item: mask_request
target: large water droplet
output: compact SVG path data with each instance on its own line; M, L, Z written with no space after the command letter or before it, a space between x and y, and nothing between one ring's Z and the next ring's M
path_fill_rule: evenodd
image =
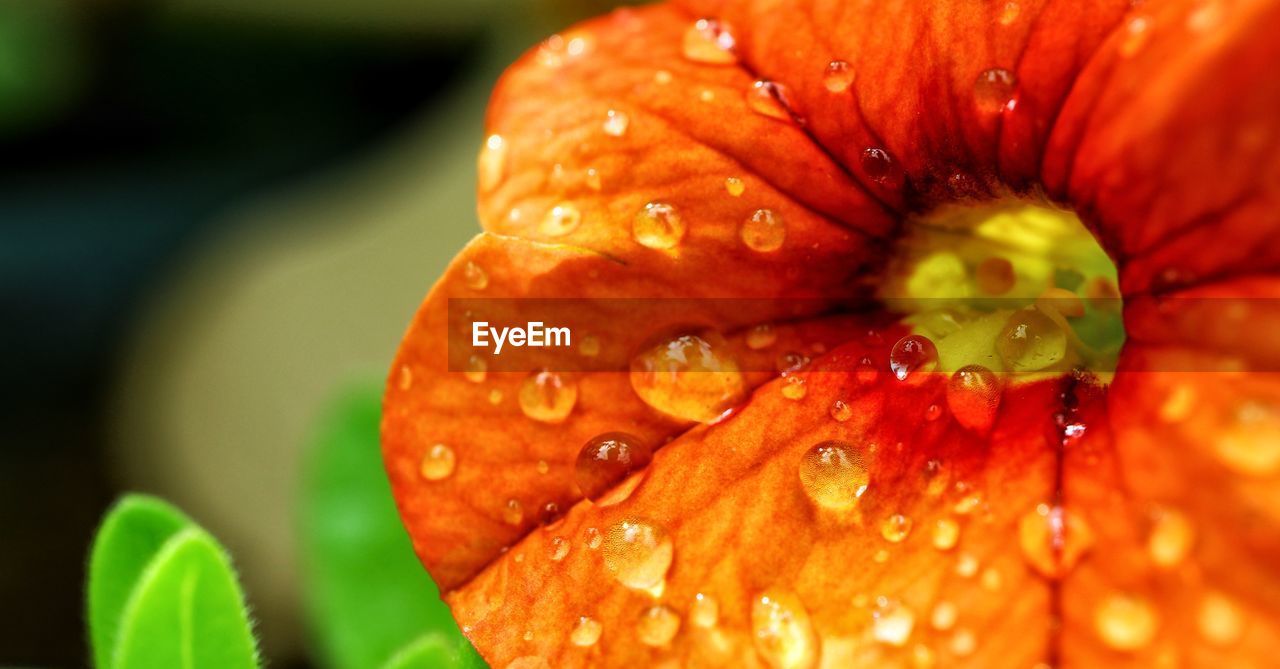
M804 378L799 376L791 375L781 379L781 394L786 398L790 400L799 400L804 398L807 393L807 385Z
M713 19L698 19L685 33L682 45L682 52L685 58L695 62L710 64L731 64L738 61L734 51L735 39L726 26Z
M852 408L843 400L836 400L830 408L829 412L832 418L839 422L845 422L852 418L853 414Z
M928 374L936 368L938 361L938 352L932 341L925 336L912 334L901 338L892 348L889 359L891 369L895 377L900 381L914 384L918 384L924 381Z
M574 409L578 395L578 389L576 383L558 373L550 371L541 371L528 376L521 386L518 397L519 404L524 414L532 419L548 423L562 423Z
M740 236L744 244L749 248L755 251L764 253L778 250L784 243L786 236L786 226L782 217L768 209L757 209L740 227Z
M993 68L981 72L974 83L974 97L978 108L981 112L989 114L997 114L1007 110L1013 110L1015 102L1014 98L1016 79L1013 73L1003 68Z
M738 403L745 393L745 382L737 364L723 338L710 332L698 335L686 334L671 338L643 351L630 362L630 379L632 388L645 403L662 412L683 419L701 422L711 422Z
M687 230L686 224L675 208L671 205L659 202L650 202L634 217L632 231L634 239L643 246L655 249L671 249L678 245L685 235Z
M1022 516L1019 523L1019 542L1024 557L1028 563L1042 575L1054 579L1061 578L1069 572L1093 543L1092 531L1082 517L1058 505L1040 504Z
M861 164L862 170L872 181L883 182L890 176L893 170L893 159L887 151L881 148L869 147L864 149L861 155Z
M420 463L419 470L421 476L428 481L438 481L449 477L455 469L456 459L454 451L448 446L444 444L435 444L426 450Z
M603 557L606 568L623 585L633 589L647 591L660 585L664 580L673 559L674 546L666 531L652 522L641 519L631 518L616 523L607 530L603 542Z
M876 640L889 645L897 647L903 647L910 637L914 627L915 619L914 612L908 607L894 600L884 598L880 598L873 613L873 635Z
M580 225L582 218L581 212L572 203L562 202L549 209L541 222L539 229L542 234L553 237L566 235L574 231Z
M570 635L570 642L574 645L580 647L587 647L594 646L598 641L601 636L603 629L603 625L598 621L588 616L581 616Z
M815 503L824 508L834 510L848 510L855 506L869 484L869 472L860 450L847 443L836 441L825 441L809 449L802 458L799 469L799 477L805 492Z
M680 617L668 607L663 605L656 605L648 608L643 611L637 625L637 635L641 642L647 645L656 647L667 645L676 635L680 626Z
M478 158L478 185L481 192L486 193L491 191L499 185L505 176L508 152L508 145L504 138L494 133L487 138Z
M855 72L848 62L841 60L832 60L827 66L824 73L823 82L828 91L835 93L842 93L848 91L854 80Z
M946 393L947 404L956 421L966 428L984 434L994 423L1002 393L1002 385L999 378L990 370L979 365L968 365L956 371L949 380Z
M1152 641L1155 636L1159 623L1156 611L1146 600L1133 596L1122 594L1109 594L1101 600L1094 611L1094 627L1099 637L1108 647L1123 651L1132 651L1144 648Z
M773 588L756 597L752 604L751 621L755 646L760 656L772 669L809 669L815 666L820 654L819 641L813 629L808 612L795 594L785 590Z
M650 462L652 451L648 444L637 436L621 432L611 432L594 437L585 444L578 454L575 470L576 482L584 497L597 504L621 502L608 494L614 487L633 473L641 470Z
M1065 332L1052 319L1035 309L1025 309L1012 313L996 341L996 349L1007 367L1011 370L1019 372L1037 371L1055 364L1063 359L1066 353L1067 339Z
M792 120L786 95L786 90L781 85L770 81L758 80L753 83L746 96L748 107L757 113L773 119L788 121Z

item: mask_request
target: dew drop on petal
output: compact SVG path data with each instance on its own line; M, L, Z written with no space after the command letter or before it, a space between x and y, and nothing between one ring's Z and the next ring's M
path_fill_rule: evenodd
M1132 17L1125 25L1123 35L1119 50L1122 56L1129 57L1136 55L1146 44L1150 36L1150 20L1142 16Z
M552 371L541 371L528 376L521 386L518 397L519 404L523 413L528 417L537 421L556 424L563 422L572 411L577 401L578 391L576 383L560 374Z
M602 187L602 179L599 171L595 168L588 168L585 173L584 182L592 191L600 191Z
M420 463L419 470L421 476L427 481L437 481L445 479L453 473L456 463L456 455L450 447L444 444L436 444L427 449Z
M499 185L505 176L508 152L508 144L502 136L494 134L487 138L478 158L478 185L481 192L486 193L491 191Z
M1066 333L1051 319L1036 309L1023 309L1010 315L996 341L996 349L1008 369L1019 372L1039 371L1057 363L1065 357L1067 345Z
M598 621L588 616L581 616L570 635L570 641L574 646L583 647L590 647L595 645L601 636L603 629L603 625Z
M630 120L628 115L624 112L611 109L606 112L606 117L603 123L603 131L608 135L614 137L620 137L626 134L628 129Z
M1022 516L1019 523L1019 542L1024 558L1037 572L1046 577L1055 579L1065 576L1093 544L1092 531L1082 517L1057 505L1039 504Z
M748 218L744 221L739 230L741 239L746 246L754 251L765 253L778 250L784 243L786 236L786 226L782 217L768 209L758 209Z
M958 556L955 568L956 574L965 578L969 578L973 576L977 573L979 566L978 560L973 555L965 553Z
M715 627L718 623L719 617L719 605L717 600L712 596L702 593L697 593L690 605L689 616L690 623L697 627L708 629Z
M551 539L548 545L548 557L553 561L559 562L565 558L570 551L570 542L563 537L556 536Z
M839 422L845 422L852 418L853 414L852 408L843 400L836 400L830 408L830 414L833 419Z
M898 543L904 540L909 533L912 527L912 522L910 518L902 514L893 514L885 519L882 523L881 528L881 534L884 539L892 543Z
M946 631L951 629L955 624L958 617L958 609L956 605L948 601L941 601L934 605L931 615L930 622L934 629L941 631Z
M546 659L538 656L521 656L507 664L505 669L550 669L550 664Z
M974 85L974 98L979 111L988 114L996 114L1013 109L1016 78L1012 72L1002 68L992 68L979 73Z
M501 403L504 395L502 390L495 388L490 390L488 397L488 400L491 405L497 405Z
M634 518L629 518L612 525L605 534L603 541L603 560L608 571L624 586L637 590L647 590L657 587L663 582L673 560L674 549L672 541L665 530L650 521Z
M412 388L414 377L412 368L408 365L402 365L399 369L397 384L400 391L407 391Z
M653 647L665 646L675 638L680 626L680 618L672 609L663 605L658 605L647 608L642 612L636 628L638 637L642 643Z
M870 385L878 380L880 372L870 359L864 357L857 365L854 372L854 379L863 385Z
M727 193L733 197L740 197L745 191L745 185L741 178L735 177L728 177L725 181L725 186Z
M745 395L745 381L727 343L717 334L709 332L701 334L687 334L673 337L643 351L631 360L630 380L633 390L648 405L664 413L682 419L700 422L711 422L738 403Z
M848 443L837 441L825 441L809 449L802 458L799 469L799 477L804 490L811 500L821 507L832 510L848 510L855 506L869 484L869 472L861 451Z
M1229 469L1237 473L1250 476L1267 476L1280 471L1280 409L1268 402L1250 399L1236 405L1212 439L1212 446L1219 460Z
M978 432L986 432L994 423L1002 395L1002 385L995 373L985 367L978 365L968 365L956 371L947 382L946 397L948 407L957 422L965 428Z
M816 665L820 653L819 642L814 632L808 612L798 597L790 591L772 588L757 596L752 603L751 622L755 647L759 655L773 669L810 669Z
M509 499L504 506L502 510L502 517L504 522L510 525L518 525L523 521L524 515L523 506L517 499Z
M748 107L758 114L778 120L788 121L792 119L786 100L786 93L781 84L764 80L756 80L748 90L746 97Z
M958 657L966 657L972 654L976 649L976 637L973 631L966 628L956 629L949 642L949 649L952 654Z
M836 93L842 93L848 91L854 80L854 70L848 62L841 60L834 60L829 62L825 70L823 79L824 85L829 92Z
M673 80L673 76L671 72L667 70L657 70L654 74L654 80L657 84L664 85L671 83Z
M936 367L938 362L938 352L932 341L926 337L914 334L905 336L898 341L891 350L889 359L891 370L898 381L917 384L923 381L929 372L933 371Z
M562 202L549 209L542 220L539 229L542 234L553 237L566 235L574 231L580 225L582 218L581 212L572 203Z
M604 500L611 489L630 475L648 465L652 456L652 451L649 445L639 437L624 432L610 432L593 437L581 449L576 460L575 479L579 489L584 497L598 504ZM614 504L622 499L609 499Z
M1157 613L1149 603L1143 599L1125 594L1109 594L1099 602L1094 611L1094 626L1096 632L1105 645L1113 649L1123 651L1134 651L1146 647L1154 638L1159 624Z
M1202 600L1197 612L1197 627L1202 637L1213 645L1226 646L1237 643L1243 634L1245 623L1245 617L1239 606L1224 594L1219 592L1209 592Z
M862 170L872 181L883 182L891 175L893 168L893 159L887 151L881 148L873 147L866 147L861 154L861 164Z
M477 355L471 355L468 359L464 372L464 377L469 381L473 383L481 383L486 379L487 373L487 364L484 358Z
M772 325L766 323L753 326L747 333L745 340L748 347L752 350L761 350L772 346L777 340L778 336L777 332Z
M478 265L471 261L467 261L464 266L463 273L464 284L469 288L477 291L484 290L489 284L489 277L486 271Z
M1021 8L1019 4L1011 0L1005 3L997 20L1001 25L1006 26L1012 25L1017 19L1021 12Z
M671 249L679 244L687 232L687 226L678 212L672 205L659 202L650 202L633 218L632 233L635 240L645 247L656 249Z
M722 65L738 62L734 52L735 40L731 32L723 24L713 19L699 19L687 30L683 38L682 53L686 59L699 63Z
M810 363L810 359L802 353L794 351L788 351L779 355L775 361L775 367L780 374L789 374L805 367Z
M955 547L959 538L960 529L958 524L955 520L948 518L944 518L936 521L934 525L931 538L933 546L939 550L949 550Z
M791 375L782 379L781 384L781 394L786 398L792 400L799 400L804 398L807 393L807 386L804 378L795 375Z
M599 529L594 527L587 527L584 531L583 538L583 542L586 547L591 550L596 550L601 547L603 540L603 536Z
M1194 539L1194 529L1190 520L1184 513L1171 509L1161 509L1156 512L1147 542L1147 553L1156 566L1167 569L1178 566L1190 552Z
M1016 281L1016 276L1013 265L1008 259L1001 257L988 257L977 265L974 276L977 286L984 294L996 296L1006 294L1013 288Z
M900 647L904 646L911 636L915 622L915 614L910 608L895 600L880 598L873 612L873 635L876 640L891 646Z

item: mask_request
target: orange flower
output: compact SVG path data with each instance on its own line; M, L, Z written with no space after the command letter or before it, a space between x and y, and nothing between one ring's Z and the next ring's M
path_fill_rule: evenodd
M1280 385L1275 378L1280 248L1280 4L1271 0L993 0L791 2L693 0L617 12L554 36L511 67L494 94L478 168L483 228L428 296L403 343L388 384L382 432L387 469L413 543L470 638L494 667L1268 666L1280 648ZM952 374L915 374L938 360L932 342L899 341L922 326L890 310L840 311L897 280L912 223L957 203L970 210L1039 194L1076 212L1117 264L1128 336L1115 375L1057 373L1014 379L967 367ZM578 373L500 371L483 357L450 366L451 298L677 298L661 316L603 300L577 330L579 352L602 361ZM711 358L736 362L677 391L648 387L626 364L663 325L708 324L727 337L683 341ZM978 284L994 296L1022 279L1006 262L982 266ZM1051 327L1085 312L1076 293L1062 291L1063 308L1026 311ZM584 443L604 454L603 481L575 474ZM1109 285L1081 289L1092 301Z

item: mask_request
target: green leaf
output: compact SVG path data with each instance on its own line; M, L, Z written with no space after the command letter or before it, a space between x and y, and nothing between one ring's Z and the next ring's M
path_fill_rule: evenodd
M193 526L193 522L171 505L149 496L130 495L120 500L107 514L94 540L89 565L87 615L95 665L101 669L110 667L119 631L122 612L146 566L172 536L185 528Z
M131 594L121 617L119 635L112 665L112 669L257 669L257 652L243 598L226 553L213 538L194 525L181 530L168 540L147 566Z
M302 503L302 548L309 623L322 665L336 669L375 669L384 665L397 651L423 637L459 649L462 658L474 658L478 663L439 666L484 666L461 633L425 569L419 563L397 513L382 463L379 435L381 404L381 386L369 383L346 392L323 418L307 464Z
M470 644L438 633L430 633L420 637L403 648L384 665L381 669L463 669L482 668L486 666Z

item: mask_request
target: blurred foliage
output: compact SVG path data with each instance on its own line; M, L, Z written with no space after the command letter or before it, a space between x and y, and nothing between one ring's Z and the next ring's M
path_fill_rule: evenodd
M382 464L379 436L382 386L370 383L347 390L323 419L305 470L302 506L302 559L304 563L304 588L310 625L322 664L335 669L374 669L387 663L400 668L430 667L441 669L484 666L460 632L431 579L416 558L410 540L399 519Z
M78 26L68 3L63 0L0 0L0 138L46 120L75 99L75 94L82 82L82 58Z
M155 669L181 666L190 669L252 669L258 666L257 652L244 599L225 551L213 538L170 505L150 497L128 495L109 512L93 544L90 558L88 615L95 663L99 669Z

